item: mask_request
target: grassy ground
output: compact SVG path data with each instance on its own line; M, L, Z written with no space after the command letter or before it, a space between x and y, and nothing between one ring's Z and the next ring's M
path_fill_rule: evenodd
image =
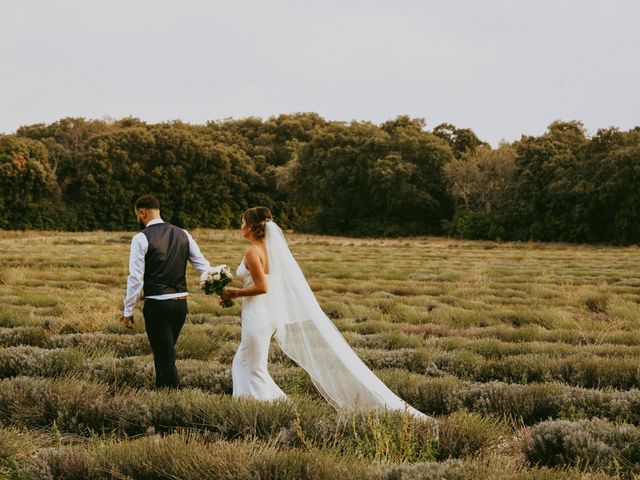
M190 268L190 313L178 344L178 366L185 388L177 392L154 391L152 360L139 310L133 332L125 330L120 323L131 233L82 233L0 232L0 478L343 478L402 479L523 478L637 478L640 473L640 249L546 244L506 244L425 238L388 240L289 235L290 244L324 309L359 354L391 388L417 408L440 419L441 435L434 439L430 426L399 414L335 412L319 396L305 374L272 345L270 372L296 405L231 400L230 364L240 337L239 307L224 310L196 290L197 273ZM239 264L245 245L236 232L203 230L192 232L211 263Z

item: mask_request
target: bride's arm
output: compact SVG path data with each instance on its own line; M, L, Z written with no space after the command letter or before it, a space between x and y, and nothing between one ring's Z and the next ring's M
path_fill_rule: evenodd
M244 288L237 289L235 288L225 288L221 296L222 299L231 299L246 296L254 296L267 293L268 289L268 284L266 275L258 253L253 247L247 251L245 258L245 263L251 274L254 282L254 285Z

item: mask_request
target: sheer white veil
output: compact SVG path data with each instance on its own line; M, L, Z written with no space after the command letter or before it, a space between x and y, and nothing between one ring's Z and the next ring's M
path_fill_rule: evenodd
M409 405L396 395L368 368L352 349L332 322L323 312L288 246L282 231L274 221L267 221L265 229L265 238L269 267L269 280L268 307L276 328L275 336L281 348L289 357L306 370L315 385L328 402L336 408L386 408L392 410L405 410L417 417L425 419L431 418Z

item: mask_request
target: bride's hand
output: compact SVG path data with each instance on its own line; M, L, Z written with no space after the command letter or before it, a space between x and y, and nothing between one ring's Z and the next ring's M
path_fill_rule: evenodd
M236 293L236 289L234 289L224 288L220 296L221 301L222 300L226 300L234 298L236 298L235 291Z

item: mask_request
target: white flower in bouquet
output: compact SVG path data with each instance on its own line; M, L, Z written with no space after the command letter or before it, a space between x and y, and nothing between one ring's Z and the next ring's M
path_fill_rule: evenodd
M203 273L201 276L200 288L208 295L214 293L220 295L225 286L231 283L233 277L229 268L227 265L222 264L209 268L207 272ZM228 307L235 305L232 300L228 299L223 301L223 306Z

